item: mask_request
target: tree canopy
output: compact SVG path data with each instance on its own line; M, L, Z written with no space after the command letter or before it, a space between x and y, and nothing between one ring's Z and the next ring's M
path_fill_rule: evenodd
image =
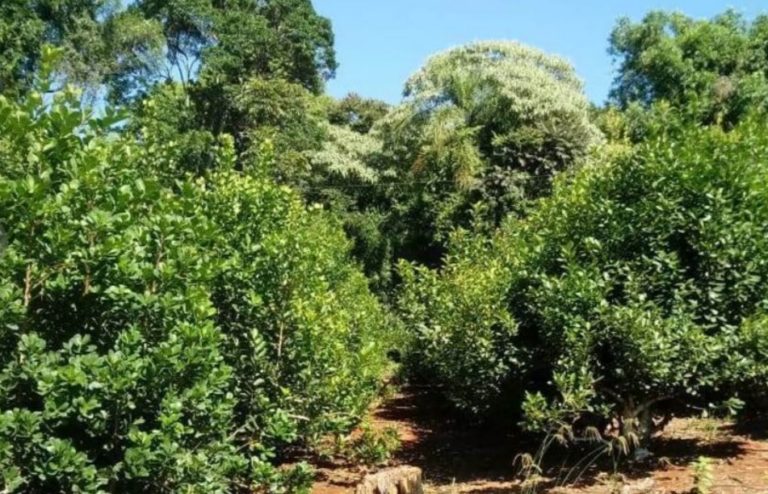
M91 87L107 84L122 92L127 91L125 77L129 73L143 82L150 73L158 69L162 49L158 27L153 21L122 10L111 0L69 0L63 1L41 0L31 1L11 0L0 5L0 49L3 57L0 66L0 93L18 96L31 87L41 66L44 45L54 45L65 51L59 59L58 74L61 79Z
M406 183L394 196L399 214L392 237L398 239L400 256L436 265L439 261L447 234L455 227L494 228L507 214L523 212L528 201L547 193L555 174L579 161L601 137L589 119L589 106L580 81L565 60L514 42L480 42L452 49L434 56L406 82L404 102L393 110L379 125L385 148L384 160L393 163L398 170L397 180Z
M125 5L109 0L36 0L32 2L11 0L0 5L0 45L4 59L0 71L0 92L19 94L30 86L39 67L43 44L61 47L67 54L60 59L59 73L68 81L108 87L113 100L125 101L144 94L159 82L175 80L186 84L203 77L220 84L238 83L255 76L285 79L296 83L315 93L322 91L324 81L333 76L337 66L330 21L318 15L309 0L235 0L220 2L209 0L139 0Z
M719 120L725 124L733 124L749 112L764 111L768 95L768 16L759 16L750 22L734 11L728 11L709 20L695 20L680 13L650 12L641 22L634 23L627 19L620 19L610 37L610 52L618 63L618 72L611 95L613 101L624 107L633 102L648 106L656 100L665 100L708 124Z

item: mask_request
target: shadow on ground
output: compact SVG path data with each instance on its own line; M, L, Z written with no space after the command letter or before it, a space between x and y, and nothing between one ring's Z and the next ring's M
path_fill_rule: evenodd
M429 485L440 486L440 492L457 492L479 494L497 494L521 492L519 472L515 459L519 453L534 453L538 446L536 442L492 429L473 426L452 414L444 403L426 388L409 387L375 413L378 420L400 424L409 424L410 440L405 441L395 459L397 463L420 466ZM654 438L650 448L652 456L641 462L629 461L626 457L614 462L609 455L595 455L595 447L576 448L552 447L545 460L544 472L549 481L540 485L538 492L546 492L548 488L566 484L587 490L592 486L601 485L614 474L620 474L623 481L632 482L649 477L666 468L687 466L702 455L717 460L730 460L744 455L744 441L733 434L743 432L739 429L722 435L716 440L706 440L696 437L663 436ZM452 485L462 486L452 490Z
M404 442L396 458L397 462L419 466L423 471L427 480L433 483L448 484L454 481L463 483L479 480L512 481L515 476L514 457L521 448L513 437L505 433L474 426L451 413L447 405L427 388L409 387L375 414L380 420L411 424L414 440Z

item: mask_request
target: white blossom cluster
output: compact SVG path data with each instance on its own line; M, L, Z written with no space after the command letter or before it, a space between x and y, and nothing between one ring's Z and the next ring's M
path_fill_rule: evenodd
M376 170L367 165L367 158L380 151L382 145L380 140L370 135L358 133L346 127L337 125L327 124L326 133L326 139L321 150L312 153L311 159L313 167L323 169L330 175L336 175L344 179L354 179L367 183L375 183L380 179Z
M431 57L424 66L406 82L405 89L408 104L419 106L432 106L451 101L463 107L475 106L469 98L477 99L493 95L502 99L507 108L498 108L504 113L514 115L522 121L528 122L548 118L555 115L582 116L584 126L590 126L587 116L589 103L583 91L583 85L570 64L564 59L513 41L488 41L478 42L448 50ZM462 93L462 82L467 90ZM467 87L467 82L474 83Z

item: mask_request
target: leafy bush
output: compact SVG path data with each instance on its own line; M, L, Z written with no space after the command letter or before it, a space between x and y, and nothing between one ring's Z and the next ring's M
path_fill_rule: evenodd
M403 283L398 302L404 325L412 332L412 346L407 354L410 374L440 385L454 404L462 410L480 415L492 408L508 376L519 371L516 344L517 324L506 306L506 294L509 288L512 273L506 260L496 258L490 250L489 241L481 237L469 238L458 233L453 237L452 250L441 272L407 263L399 264Z
M3 489L10 492L231 492L255 487L278 492L306 484L306 469L279 470L274 467L283 446L304 443L316 434L348 430L354 425L376 391L384 366L388 337L396 328L368 290L366 280L348 260L349 245L338 225L321 211L307 211L291 190L233 172L234 156L231 140L223 139L213 148L215 169L186 179L178 160L184 143L116 135L111 129L122 117L109 111L100 119L78 107L78 95L70 91L45 102L41 92L33 92L19 104L0 99L0 211L8 245L0 256L0 469Z
M393 454L400 446L400 439L398 431L395 428L387 427L381 430L376 430L370 424L363 423L359 437L355 438L349 446L348 455L353 460L368 465L379 465L386 464L391 458Z
M518 402L523 391L526 426L539 429L562 423L607 426L614 417L624 433L648 438L652 414L677 397L693 404L708 397L726 395L765 376L764 314L768 303L768 191L768 145L764 124L749 121L728 134L720 130L673 125L645 143L606 162L597 160L557 184L553 197L543 200L524 221L511 219L491 241L459 238L441 274L405 267L407 284L402 299L406 319L415 330L415 358L424 362L458 407L481 414L497 401Z
M215 312L202 283L217 261L199 248L216 232L189 187L173 193L132 165L135 148L127 141L106 136L110 121L93 118L76 107L76 94L56 95L50 108L44 109L42 95L34 92L20 105L1 100L3 172L0 178L0 203L9 244L1 259L0 277L4 302L0 358L1 415L0 450L5 488L27 492L133 490L224 492L247 473L248 463L228 437L233 428L232 368L224 362L222 335L210 317Z
M338 434L321 438L315 447L316 452L326 460L342 460L355 464L361 464L370 466L385 465L392 457L393 453L400 448L401 443L398 431L392 427L378 428L371 424L368 420L364 420L358 428L350 434L342 435Z
M381 227L384 217L382 197L377 193L383 179L392 176L391 171L381 171L373 158L381 152L382 143L378 136L353 130L365 130L387 105L351 97L336 103L327 97L317 97L302 87L285 81L254 78L237 85L221 86L209 81L202 81L187 89L175 83L156 86L148 98L136 104L131 130L148 145L159 144L156 150L170 156L163 162L170 168L162 172L171 180L191 174L201 176L214 169L230 166L254 176L273 180L296 189L307 203L321 205L339 219L353 243L352 254L359 261L375 288L385 286L391 273L391 249ZM234 155L228 155L231 139L234 139Z
M217 220L219 243L212 252L225 262L213 281L212 296L218 324L227 335L238 382L238 396L245 423L255 422L258 430L270 430L272 426L283 428L289 443L296 433L300 437L332 431L342 431L354 425L373 397L387 361L383 356L397 328L368 290L366 278L348 261L349 246L342 230L319 209L306 211L290 189L230 173L222 173L212 177L202 201L208 208L208 214ZM276 408L280 424L260 424L266 405Z

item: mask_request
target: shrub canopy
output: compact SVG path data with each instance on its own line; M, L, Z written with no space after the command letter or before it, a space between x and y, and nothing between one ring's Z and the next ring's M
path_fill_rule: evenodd
M10 492L141 492L231 492L246 485L279 491L307 478L273 468L285 446L310 443L318 435L352 428L375 394L386 363L385 352L392 325L348 256L349 244L337 223L321 210L307 210L292 190L235 172L232 140L222 139L213 147L215 168L198 177L187 173L177 159L186 155L183 142L121 136L110 131L121 116L96 117L78 106L75 92L56 94L50 103L35 91L18 104L0 98L0 207L7 245L0 256L0 475L3 489Z
M557 183L553 196L538 203L526 220L512 220L491 240L459 234L442 273L405 265L406 287L401 301L409 324L415 329L416 354L428 373L445 385L450 398L463 409L481 414L500 401L519 402L521 393L527 396L523 406L527 425L540 429L573 417L618 417L629 425L644 418L652 407L679 398L692 404L714 396L724 397L764 374L767 356L760 341L764 334L768 287L768 148L764 123L749 121L728 134L718 129L668 125L666 130L630 151L616 154L608 161L598 159Z

